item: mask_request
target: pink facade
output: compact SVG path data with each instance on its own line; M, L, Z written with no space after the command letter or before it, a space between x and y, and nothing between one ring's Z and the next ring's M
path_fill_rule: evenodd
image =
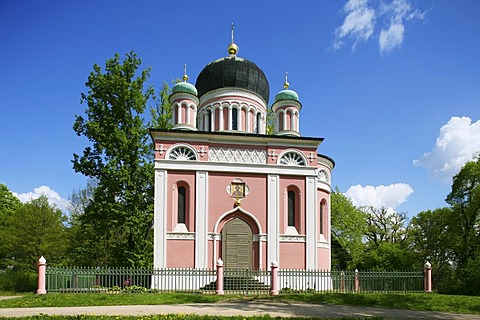
M281 269L330 269L330 210L331 172L334 166L333 160L316 152L323 139L300 137L298 118L301 107L297 94L290 90L280 91L272 107L276 120L275 130L268 136L266 119L269 89L267 80L262 71L254 64L232 54L228 57L211 62L199 75L195 87L187 83L174 85L170 99L173 107L173 130L152 130L151 134L155 144L155 182L154 267L215 268L218 260L222 260L226 269L236 268L266 269L275 261ZM240 66L253 72L221 73ZM253 78L250 74L260 75Z

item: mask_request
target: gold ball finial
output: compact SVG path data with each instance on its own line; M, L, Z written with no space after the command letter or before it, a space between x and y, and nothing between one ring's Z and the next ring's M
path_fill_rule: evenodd
M290 85L288 81L288 73L287 71L285 75L285 79L284 88L285 90L289 88Z
M189 78L186 72L186 66L188 65L184 64L184 70L183 81L186 82L190 79Z
M228 53L231 55L235 55L238 53L239 49L238 44L237 46L234 42L234 25L232 21L231 28L231 42L228 47Z

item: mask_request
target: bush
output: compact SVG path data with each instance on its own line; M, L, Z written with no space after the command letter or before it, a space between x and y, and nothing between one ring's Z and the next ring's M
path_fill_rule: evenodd
M7 270L0 274L0 291L23 292L34 292L37 288L37 274L31 271L11 270Z

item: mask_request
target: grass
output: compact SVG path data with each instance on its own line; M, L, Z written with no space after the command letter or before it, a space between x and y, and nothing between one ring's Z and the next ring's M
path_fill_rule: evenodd
M201 294L183 293L143 294L116 294L94 293L70 294L50 293L45 295L26 294L19 298L4 300L0 300L0 308L49 307L83 306L136 305L169 304L198 303L212 303L229 300L244 301L259 299L270 301L285 301L302 303L323 304L321 303L384 308L418 310L460 313L480 314L480 301L478 297L418 293L398 294L376 294L372 293L360 294L337 293L325 294L283 294L277 297L265 296L236 296L232 295L222 296Z
M399 293L383 294L368 293L362 294L344 293L334 293L330 294L296 294L282 295L277 298L282 300L316 304L321 303L382 308L433 311L456 313L480 314L480 301L479 297L470 296L417 293L407 293L403 294Z

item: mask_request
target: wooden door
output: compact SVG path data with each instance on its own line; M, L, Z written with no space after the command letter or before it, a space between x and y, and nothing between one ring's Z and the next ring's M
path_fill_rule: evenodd
M249 225L243 220L239 218L236 218L226 223L222 231L222 253L224 264L226 269L252 269L252 244L253 232Z

